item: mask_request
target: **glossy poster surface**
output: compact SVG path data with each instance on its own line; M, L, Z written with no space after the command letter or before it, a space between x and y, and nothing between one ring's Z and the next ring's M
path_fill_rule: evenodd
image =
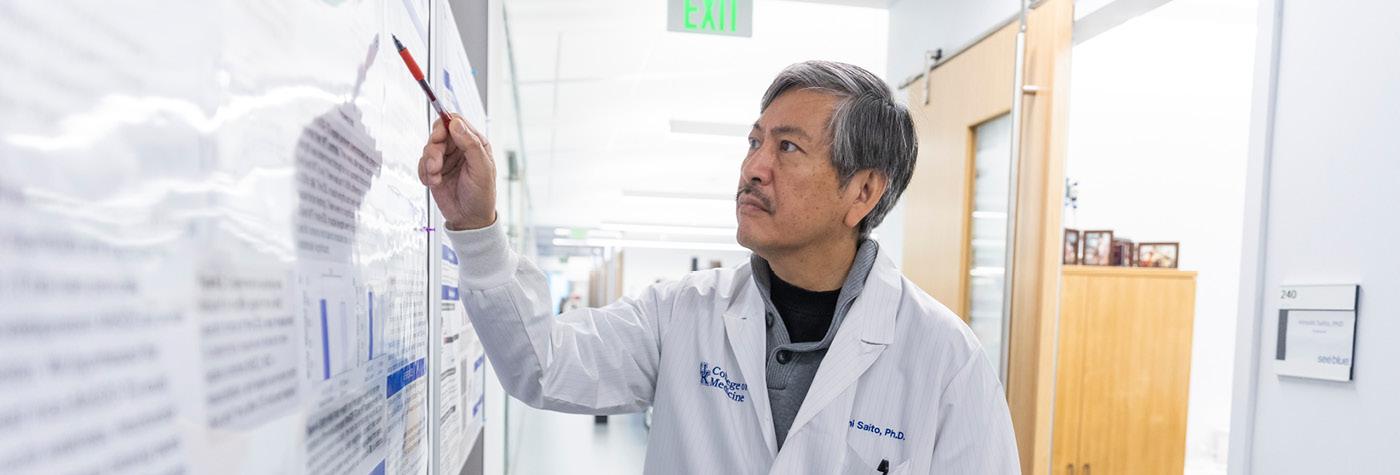
M439 265L441 284L440 307L442 345L439 382L440 458L442 473L455 474L460 472L468 453L481 434L485 419L484 379L487 375L485 352L466 314L458 284L461 259L439 235L438 244L441 253ZM489 134L486 115L479 96L472 66L460 39L460 34L447 1L439 1L435 4L434 53L430 81L447 109L464 117L479 131Z
M427 1L228 1L0 2L0 64L7 65L0 87L0 304L0 417L0 469L6 473L235 473L426 474L428 453L428 295L439 284L427 269L429 209L415 169L428 125L425 101L392 47L391 33L422 58L428 57L430 12Z

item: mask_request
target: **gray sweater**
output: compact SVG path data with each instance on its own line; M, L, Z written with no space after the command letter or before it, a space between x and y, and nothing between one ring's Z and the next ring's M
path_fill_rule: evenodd
M785 323L772 298L773 284L770 280L771 270L766 260L755 255L750 258L755 282L765 303L766 311L767 337L766 380L778 447L781 447L840 324L856 299L861 293L878 254L878 245L875 241L866 239L859 244L853 263L840 290L830 324L823 338L819 341L792 343Z

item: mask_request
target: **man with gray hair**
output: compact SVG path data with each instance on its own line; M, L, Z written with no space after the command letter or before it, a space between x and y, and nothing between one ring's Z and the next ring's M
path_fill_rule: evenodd
M679 281L653 285L637 298L625 298L601 308L579 309L553 317L544 275L531 263L512 252L495 218L495 172L489 142L459 117L435 125L418 170L446 219L447 235L461 258L462 299L506 391L533 407L585 414L628 413L654 407L645 468L646 473L1019 473L1016 447L1002 386L979 344L962 320L903 276L870 235L908 186L918 152L913 121L882 80L857 66L810 60L782 70L763 97L760 117L752 127L736 193L737 241L754 253L747 265L691 273Z

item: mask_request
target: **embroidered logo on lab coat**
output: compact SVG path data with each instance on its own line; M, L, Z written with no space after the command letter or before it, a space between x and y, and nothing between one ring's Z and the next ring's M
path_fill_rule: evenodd
M726 371L718 366L712 366L707 362L700 362L699 379L701 385L722 390L728 398L736 402L742 402L747 398L748 392L748 388L747 384L730 380Z

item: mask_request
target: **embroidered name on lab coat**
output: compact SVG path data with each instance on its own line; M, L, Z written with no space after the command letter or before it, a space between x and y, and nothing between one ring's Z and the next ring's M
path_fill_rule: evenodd
M748 388L746 383L740 382L736 382L729 379L726 371L718 366L712 366L707 362L700 362L699 378L700 384L708 387L717 388L723 391L728 398L736 402L743 402L747 397Z
M859 430L871 433L877 436L889 438L902 441L905 437L904 433L887 427L883 428L860 420L851 419L849 423L850 427Z

